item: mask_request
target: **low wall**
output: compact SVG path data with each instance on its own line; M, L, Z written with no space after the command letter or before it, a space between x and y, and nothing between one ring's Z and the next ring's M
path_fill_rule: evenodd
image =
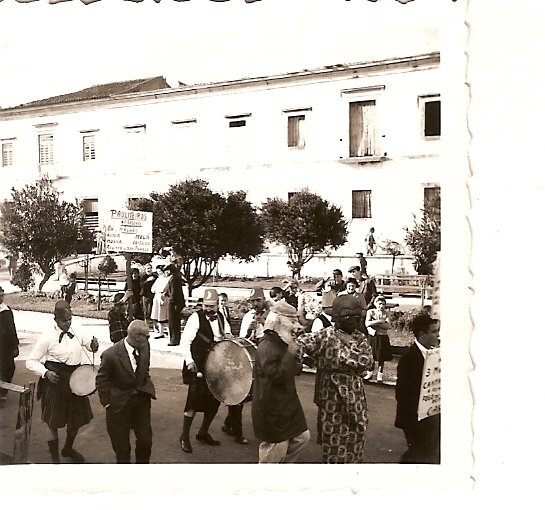
M280 254L262 254L255 261L249 262L234 261L229 259L223 259L219 261L216 274L223 277L230 276L254 278L252 277L269 277L282 276L291 277L291 272L287 264L288 256ZM349 268L353 265L359 265L357 257L316 255L302 267L301 277L319 277L330 276L334 269L340 269L346 278ZM387 255L379 255L366 258L368 275L391 273L392 267L392 257ZM394 272L412 275L416 273L412 264L413 258L409 256L404 255L396 257L394 268Z

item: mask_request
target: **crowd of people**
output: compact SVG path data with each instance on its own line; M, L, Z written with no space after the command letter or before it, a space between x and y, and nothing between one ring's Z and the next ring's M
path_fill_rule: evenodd
M319 312L309 316L305 308L304 294L293 280L284 287L272 287L267 298L264 288L252 287L249 299L250 308L243 316L237 338L246 340L253 348L253 389L239 404L229 404L222 430L241 445L249 444L242 432L242 413L245 402L252 401L251 415L254 434L259 441L259 463L295 463L312 436L297 392L296 379L305 363L316 368L314 402L317 406L316 441L320 444L324 463L363 463L368 420L365 386L378 366L376 381L382 382L385 363L393 359L389 337L390 319L384 297L378 294L374 281L358 266L351 266L346 281L338 268L316 286L322 297ZM188 387L179 440L181 449L186 455L193 452L190 430L197 413L204 413L195 437L198 442L211 446L220 445L209 430L222 402L212 393L206 379L206 359L217 342L235 339L227 295L212 288L205 289L202 306L189 316L181 333L181 312L185 304L180 273L175 263L153 269L150 263L143 270L133 269L125 292L114 295L114 305L108 316L112 346L103 352L96 382L100 402L106 410L107 431L118 463L131 462L130 430L134 430L136 438L135 459L137 463L149 463L152 447L151 402L156 396L150 373L150 338L164 336L167 328L171 345L180 345L182 380ZM99 347L96 338L89 338L72 318L70 303L64 299L56 302L52 327L43 333L28 356L26 367L39 377L37 397L41 404L41 418L49 427L48 445L54 464L59 462L59 428L66 428L66 441L60 453L76 462L86 461L73 445L79 430L93 418L88 397L72 394L69 384L70 375ZM423 420L416 418L425 351L439 346L439 323L423 311L413 323L414 344L399 362L396 391L397 407L395 426L404 430L408 448L400 462L439 463L440 414ZM12 314L2 302L3 293L0 288L0 322L2 341L2 380L11 380L13 359L17 353L17 338ZM11 345L2 340L9 333L12 337Z

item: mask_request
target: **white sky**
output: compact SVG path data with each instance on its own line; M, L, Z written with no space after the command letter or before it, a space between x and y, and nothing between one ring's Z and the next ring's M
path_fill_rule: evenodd
M376 3L365 0L265 0L251 4L238 0L221 3L199 0L178 3L173 0L164 0L159 4L149 0L138 3L120 0L105 0L86 6L77 0L51 5L45 0L27 4L6 0L0 3L0 67L0 106L5 107L78 90L94 84L161 75L188 83L197 83L271 74L335 64L421 53L438 50L438 0L420 0L403 5L393 0L380 0Z

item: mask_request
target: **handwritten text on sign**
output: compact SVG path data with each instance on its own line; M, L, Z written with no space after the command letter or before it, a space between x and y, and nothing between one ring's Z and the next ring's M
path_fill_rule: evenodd
M440 348L428 350L424 363L420 392L420 397L418 407L418 421L426 418L441 413L440 390L441 371L440 366Z
M112 209L106 222L106 247L107 251L122 252L152 253L152 223L153 213L138 211Z

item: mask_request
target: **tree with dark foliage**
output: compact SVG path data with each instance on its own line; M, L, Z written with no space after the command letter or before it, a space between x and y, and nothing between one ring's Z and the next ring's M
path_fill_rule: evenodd
M59 193L48 178L44 177L33 184L27 185L20 190L12 188L11 201L10 205L5 204L1 206L6 228L0 241L10 252L15 253L21 252L23 261L29 265L37 265L43 274L39 287L40 292L49 278L55 273L55 263L76 252L76 248L81 235L83 220L80 205L61 200Z
M246 194L242 191L232 192L225 196L211 190L206 181L199 179L188 179L170 186L166 193L150 193L150 199L144 199L134 203L132 208L153 212L153 244L155 252L166 246L171 247L180 264L180 273L191 297L193 289L200 287L210 278L221 257L230 256L236 259L249 260L261 253L263 248L263 231L256 210L246 199Z
M261 218L264 226L267 240L281 244L285 246L288 254L288 264L294 277L300 276L301 269L315 254L327 248L335 249L345 244L347 237L347 223L340 208L331 204L327 201L305 189L293 195L288 201L278 198L269 199L262 206Z

